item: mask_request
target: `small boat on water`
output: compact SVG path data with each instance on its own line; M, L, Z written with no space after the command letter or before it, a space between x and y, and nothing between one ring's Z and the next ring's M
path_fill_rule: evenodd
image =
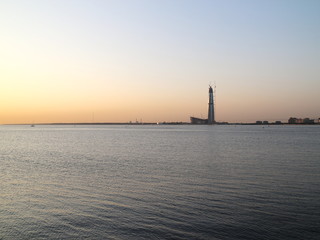
M33 125L32 123L31 127L35 127L34 123Z

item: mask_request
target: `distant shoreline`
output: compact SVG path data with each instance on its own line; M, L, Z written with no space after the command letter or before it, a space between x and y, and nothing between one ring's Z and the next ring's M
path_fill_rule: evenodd
M9 124L0 124L1 125L29 125L33 126L40 125L126 125L130 126L145 125L189 125L193 126L200 125L212 125L210 124L193 124L186 122L167 122L155 123L151 122L141 123L123 123L107 122L91 123L85 122L83 123L33 123ZM252 125L263 126L278 125L276 126L283 125L292 125L296 126L315 125L320 125L320 124L316 123L312 123L308 124L309 123L301 124L281 123L270 123L266 124L252 123L232 123L220 122L222 123L211 124L214 125Z

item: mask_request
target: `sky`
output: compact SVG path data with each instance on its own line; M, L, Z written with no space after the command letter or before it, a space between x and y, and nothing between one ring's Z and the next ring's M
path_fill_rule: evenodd
M207 118L209 84L216 85L215 102L216 121L239 122L254 122L258 120L287 121L289 117L320 118L320 0L270 0L266 1L248 0L117 0L113 1L103 0L44 0L34 1L0 0L0 124L72 122L118 122L141 121L146 122L179 121L188 122L190 116Z

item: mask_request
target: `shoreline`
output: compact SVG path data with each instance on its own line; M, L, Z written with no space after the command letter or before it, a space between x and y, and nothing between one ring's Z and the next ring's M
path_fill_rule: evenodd
M131 125L135 126L140 125L188 125L192 126L199 125L205 125L209 126L220 125L246 125L267 126L271 126L275 125L279 126L284 125L300 126L311 125L320 125L319 123L307 123L303 124L303 123L299 124L285 123L270 123L266 124L252 123L228 123L224 122L212 124L193 124L186 122L167 122L155 123L151 122L141 123L127 123L107 122L94 122L96 123L88 122L81 122L79 123L29 123L9 124L0 124L1 125L29 125L33 126L40 125L126 125L130 126Z

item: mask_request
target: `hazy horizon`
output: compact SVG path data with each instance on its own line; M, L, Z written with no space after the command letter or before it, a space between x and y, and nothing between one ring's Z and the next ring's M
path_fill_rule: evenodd
M320 60L320 2L315 0L303 1L231 1L97 1L0 1L1 44L0 49L0 124L75 122L126 122L140 120L144 122L188 122L190 116L206 118L208 105L208 84L216 84L216 121L237 122L253 122L257 120L287 121L289 117L302 117L319 118Z

